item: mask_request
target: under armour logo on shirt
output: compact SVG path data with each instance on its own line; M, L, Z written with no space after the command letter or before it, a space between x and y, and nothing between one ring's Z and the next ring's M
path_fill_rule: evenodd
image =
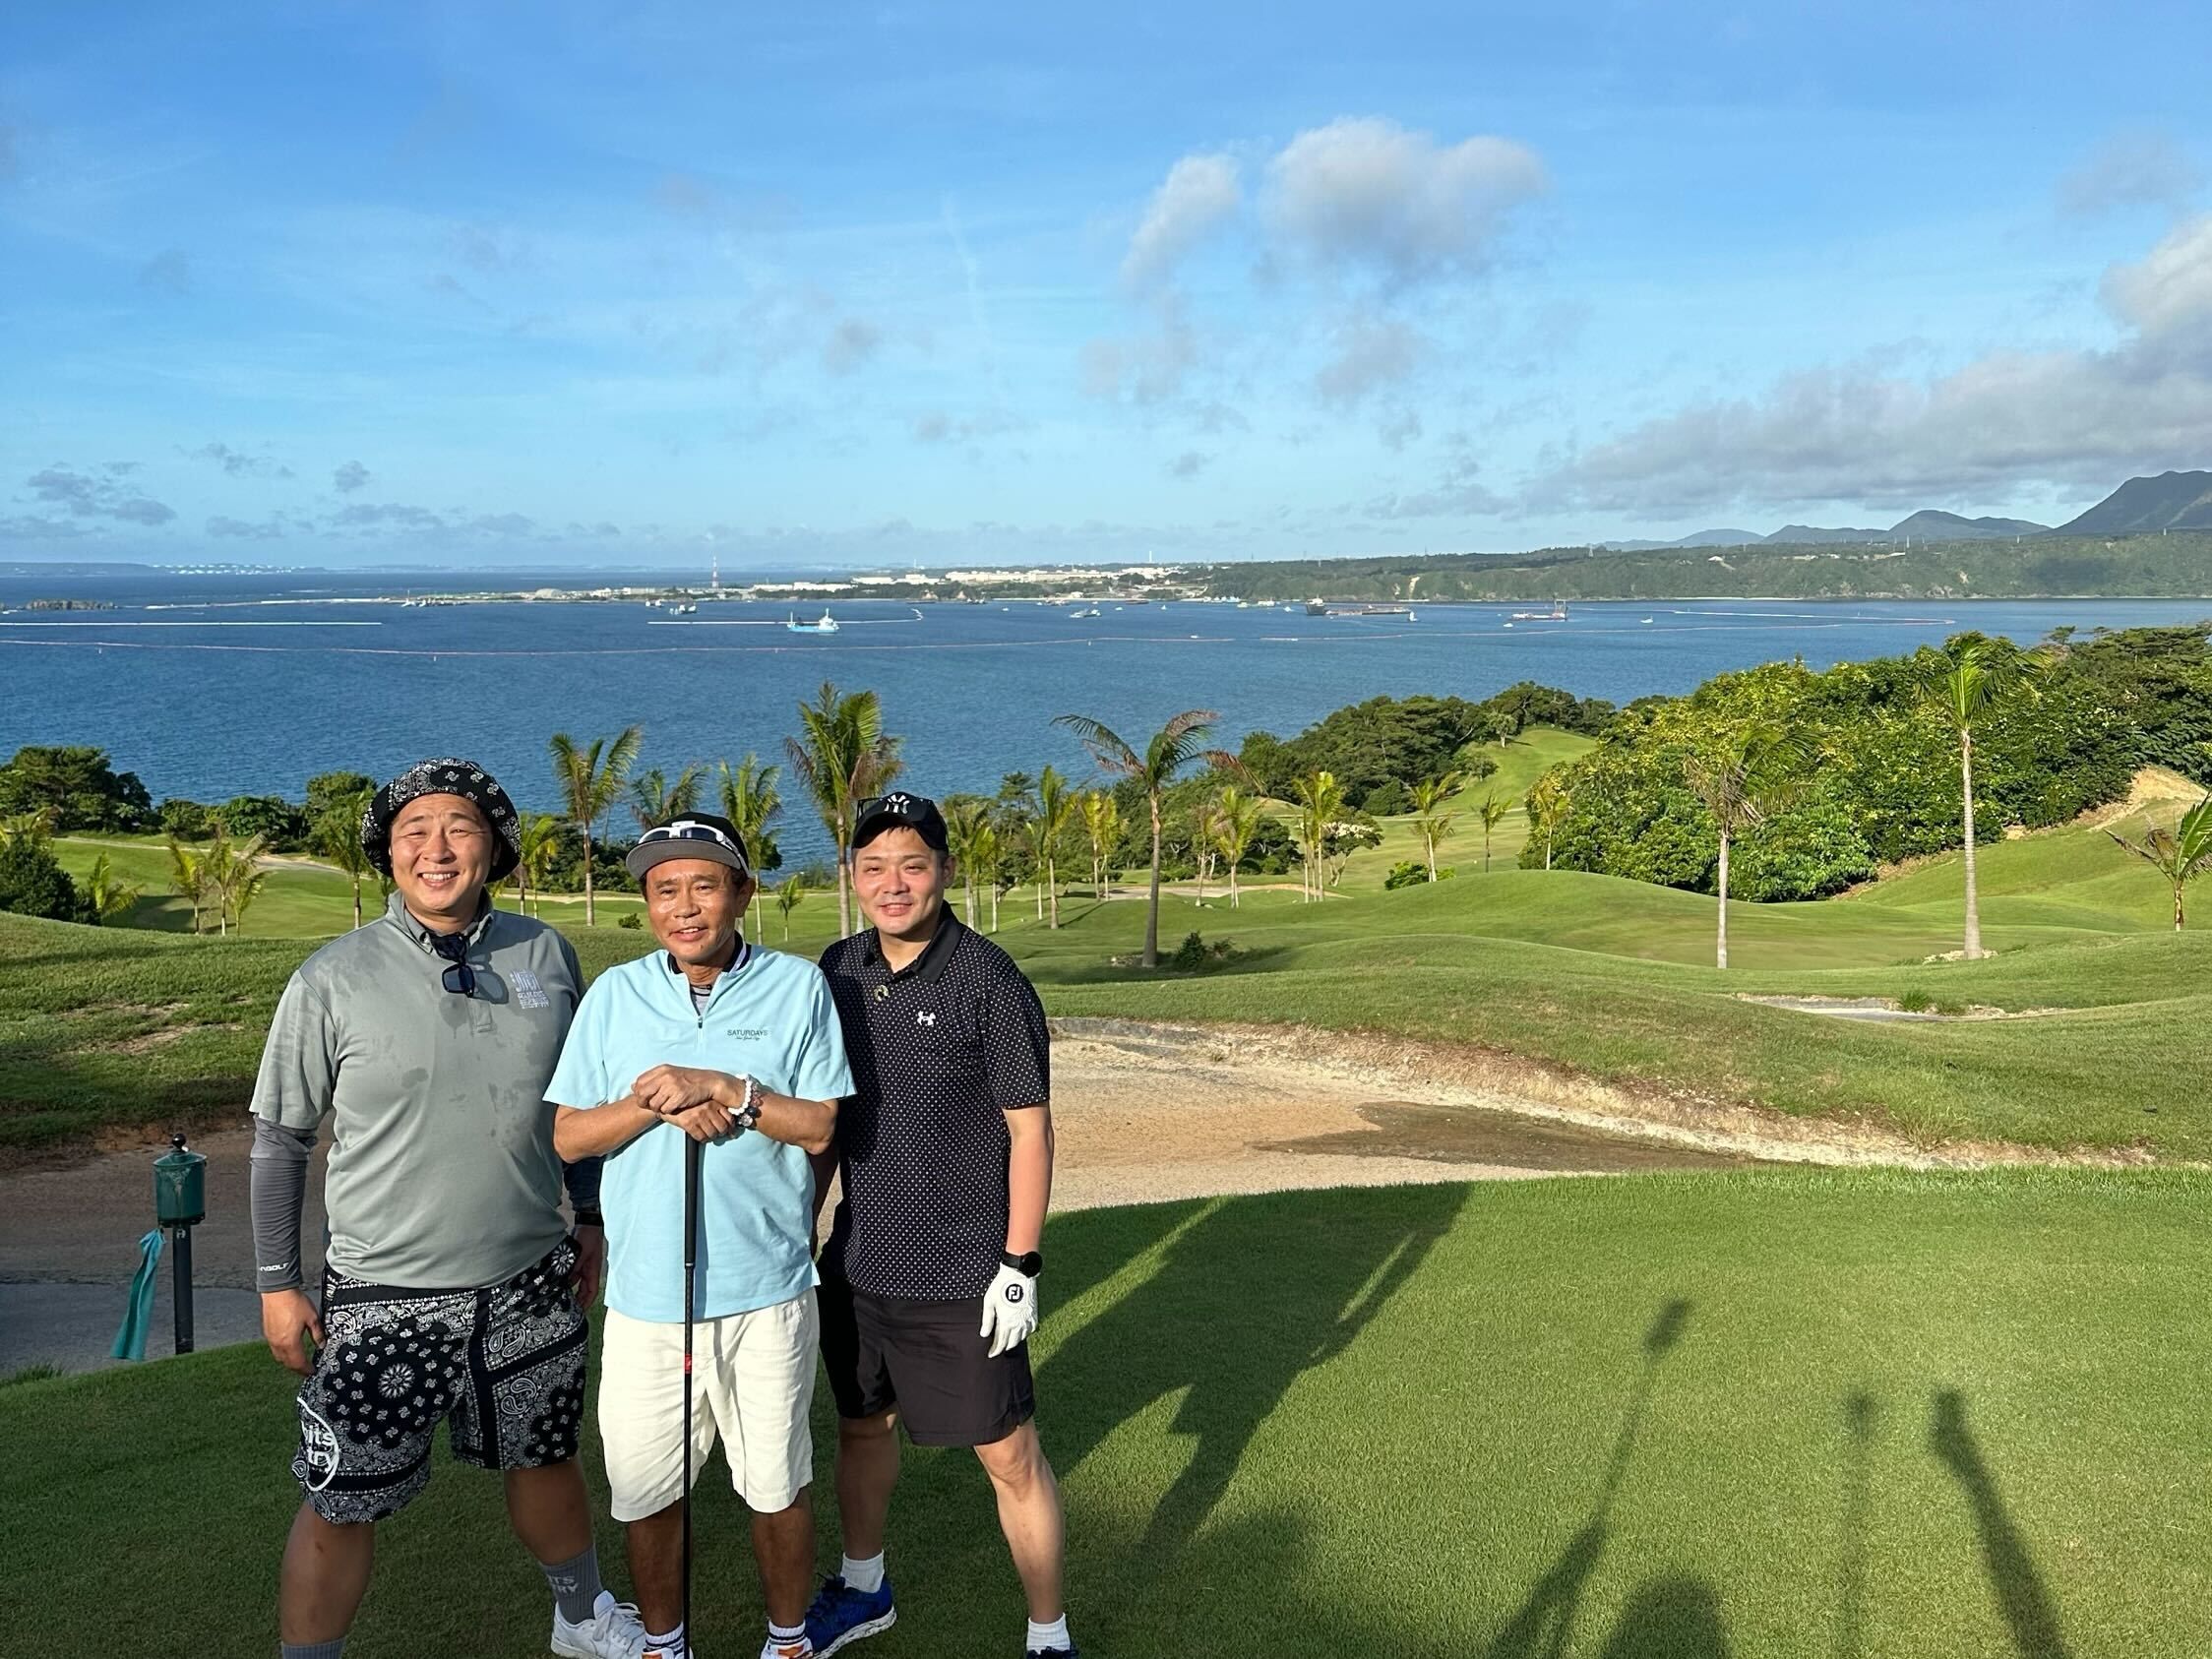
M937 1017L935 1013L927 1011L917 1011L916 1016L918 1025L933 1026Z

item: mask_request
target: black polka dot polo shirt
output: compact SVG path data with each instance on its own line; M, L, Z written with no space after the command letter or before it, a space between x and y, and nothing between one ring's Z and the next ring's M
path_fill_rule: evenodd
M836 1139L843 1194L823 1259L824 1272L877 1295L948 1300L981 1296L1000 1267L1009 1210L1007 1111L1043 1106L1049 1102L1049 1035L1038 995L1006 952L946 912L923 953L896 973L889 969L872 929L832 944L820 959L839 1012L856 1090L840 1107Z

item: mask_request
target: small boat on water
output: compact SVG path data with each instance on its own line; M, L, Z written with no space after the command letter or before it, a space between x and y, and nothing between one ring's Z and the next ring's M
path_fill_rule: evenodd
M1562 602L1545 611L1517 611L1510 614L1513 621L1564 621L1568 620L1568 608Z
M836 634L840 626L827 609L817 621L810 623L799 623L793 614L787 614L787 631L802 634Z
M1652 625L1655 619L1648 616L1640 620L1642 625Z
M1096 618L1102 614L1099 608L1094 605L1087 609L1071 612L1071 619Z
M685 616L696 614L698 610L697 602L683 602L670 606L670 615Z

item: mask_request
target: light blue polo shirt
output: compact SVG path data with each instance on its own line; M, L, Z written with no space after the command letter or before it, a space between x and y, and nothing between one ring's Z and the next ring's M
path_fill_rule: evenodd
M584 992L545 1096L557 1104L590 1109L625 1096L640 1074L663 1063L754 1076L768 1092L806 1099L838 1099L853 1092L839 1022L825 974L803 958L747 945L734 967L717 979L704 1012L695 1009L688 982L662 950L607 970ZM696 1314L714 1319L789 1301L813 1287L812 1241L813 1178L806 1152L753 1131L705 1146L702 1170ZM606 1156L601 1191L609 1252L607 1305L633 1319L677 1323L683 1317L684 1133L672 1124L658 1124Z

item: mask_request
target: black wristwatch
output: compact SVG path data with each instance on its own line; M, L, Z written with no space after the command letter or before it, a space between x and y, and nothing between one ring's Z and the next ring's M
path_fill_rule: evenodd
M1035 1250L1018 1255L1007 1250L1002 1252L1002 1263L1032 1279L1038 1277L1041 1272L1042 1260L1041 1253Z

